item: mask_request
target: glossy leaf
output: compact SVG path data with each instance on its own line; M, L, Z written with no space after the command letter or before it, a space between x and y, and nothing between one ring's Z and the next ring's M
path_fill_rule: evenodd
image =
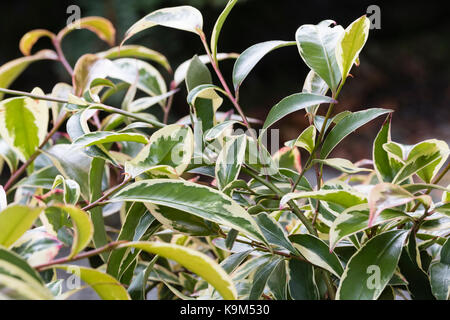
M226 300L233 300L237 298L236 290L232 281L226 272L214 261L206 255L192 249L178 245L170 244L159 242L133 242L120 246L123 247L131 247L143 250L177 262L184 267L198 275L213 286L222 296Z
M373 145L373 156L374 168L381 183L382 182L392 182L394 175L393 169L391 166L391 161L387 152L383 149L383 145L391 141L391 122L392 116L389 114L381 129L377 135Z
M85 134L79 137L73 141L73 145L85 147L89 146L109 143L116 142L127 141L131 141L144 144L148 143L146 136L141 134L135 133L120 133L104 131L96 131L98 132L93 132Z
M289 281L288 283L290 295L294 300L319 300L319 294L317 286L315 280L315 274L314 269L312 265L306 262L295 259L290 259L288 264L289 276Z
M450 240L447 239L441 249L440 254L440 261L432 264L430 267L430 276L431 288L434 296L439 300L448 300L450 297Z
M329 27L335 22L330 20L326 20L316 25L303 25L297 30L295 35L297 44L301 57L310 68L324 80L334 93L335 92L341 79L341 75L336 58L335 51L341 36L344 32L344 29L340 26Z
M349 134L370 121L381 115L391 112L391 110L385 109L375 108L365 110L353 113L345 117L329 132L324 141L322 147L320 154L320 158L325 159L330 153L337 145L341 141Z
M189 213L207 220L228 226L251 236L257 239L266 242L260 230L251 216L233 200L227 196L211 188L186 181L181 181L165 179L156 179L152 180L144 180L136 182L118 192L111 200L114 201L132 201L147 202L153 204L166 206Z
M216 61L217 51L218 42L221 30L225 21L227 18L229 14L238 0L229 0L226 6L218 18L213 28L210 46L213 59Z
M325 269L329 271L339 278L341 277L344 271L341 263L339 259L335 253L330 252L330 249L326 243L320 239L314 236L307 234L296 234L289 237L293 244L296 249L300 252L303 257L311 263Z
M11 205L5 209L0 212L0 245L5 247L9 247L25 233L31 227L42 211L42 208L31 208L21 205Z
M255 272L253 279L252 287L248 299L251 300L258 300L263 292L266 286L267 282L274 271L276 266L280 263L281 259L275 256L271 258L271 260L266 263L258 268Z
M290 147L296 146L302 148L306 150L311 154L313 150L315 145L316 135L316 130L314 126L315 125L311 125L303 131L296 140L292 140L288 143L285 144Z
M261 230L264 236L270 244L273 244L279 246L288 250L294 254L299 254L295 248L290 241L285 233L285 232L278 222L266 213L262 212L255 216L255 219Z
M318 163L329 166L335 169L348 174L352 174L360 172L369 171L373 171L365 168L361 168L357 166L350 161L346 159L338 158L332 158L328 159L324 159L326 160L318 159L313 160L313 163Z
M370 20L364 15L355 21L345 29L345 32L336 47L336 56L338 65L342 75L342 79L346 79L352 67L359 58L360 53L367 40L369 32L370 26Z
M157 25L163 26L200 34L203 26L203 18L200 12L196 8L189 6L179 6L167 8L157 10L149 14L134 24L128 29L122 42L122 44L131 37L137 33Z
M223 148L220 152L218 157L216 161L215 170L215 174L217 181L219 189L222 190L230 183L234 181L238 178L242 164L244 163L245 155L246 143L246 139L245 135L240 135L233 138L226 143Z
M112 46L115 42L115 34L116 32L114 27L110 21L102 17L93 16L89 17L82 18L69 25L60 31L58 35L59 40L61 40L70 32L76 29L86 29L95 33L98 37Z
M233 70L233 76L232 74L234 88L236 90L240 87L242 83L251 71L262 58L270 52L276 49L288 46L292 46L295 45L295 42L289 41L268 41L259 43L252 46L245 50L238 58L235 63Z
M346 267L337 292L336 299L343 300L374 300L378 298L394 273L402 251L402 248L408 234L403 230L395 230L382 233L369 240L349 261Z
M280 202L280 206L284 206L288 202L291 200L309 198L316 199L338 204L344 207L350 207L367 202L366 197L362 194L355 191L337 189L335 190L325 190L321 189L323 190L316 191L289 193L283 196Z

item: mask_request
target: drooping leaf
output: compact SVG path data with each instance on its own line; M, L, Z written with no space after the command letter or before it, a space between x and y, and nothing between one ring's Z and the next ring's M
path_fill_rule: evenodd
M122 44L131 37L137 33L157 25L163 26L200 34L203 26L203 18L199 10L190 6L179 6L167 8L157 10L149 14L134 24L128 29L122 42Z
M294 41L267 41L265 42L259 43L252 46L245 50L238 58L235 63L233 70L233 84L236 91L251 71L262 58L266 55L273 50L284 47L296 45Z
M337 145L341 141L349 134L370 121L383 114L391 112L391 110L378 108L373 108L353 113L344 117L341 121L339 121L333 129L329 132L324 141L320 154L320 158L325 159L330 153Z
M204 254L189 248L178 245L164 243L162 242L133 242L122 245L121 247L131 247L143 250L177 262L184 267L200 276L214 287L222 296L226 300L233 300L237 298L236 290L232 281L226 272L213 260Z
M50 50L41 50L33 55L12 60L0 66L0 88L8 88L15 79L32 63L36 61L43 60L58 60L57 55L54 51ZM0 92L0 99L2 99L5 93Z
M382 233L367 241L356 254L354 254L347 264L336 295L336 299L341 300L376 300L382 292L394 273L402 251L402 248L408 234L405 230L394 230Z
M316 25L303 25L297 30L295 36L300 55L307 65L326 82L329 88L335 93L341 79L341 75L336 58L335 51L339 41L345 30L340 26L329 27L334 21L326 20Z
M49 118L48 108L46 102L42 100L37 100L26 97L17 97L4 100L0 103L0 133L5 142L19 155L22 161L29 159L46 137ZM42 89L36 88L31 93L43 95Z
M11 205L5 209L0 212L0 245L8 248L26 232L33 224L42 211L42 208L30 208L26 206L20 205Z
M111 46L115 44L115 36L116 32L114 27L110 21L102 17L93 16L91 17L87 17L77 20L72 24L68 25L58 33L58 39L61 41L66 35L72 31L80 28L89 30L96 34L98 37L106 42Z
M73 274L77 276L92 288L98 295L101 299L106 300L130 300L130 296L126 290L116 279L109 275L100 271L90 268L73 265L56 265L52 268L60 269L64 270Z
M367 40L369 32L370 26L370 20L364 15L355 21L346 28L343 36L336 47L336 55L337 63L341 72L343 79L346 79L352 67L355 63L359 57L361 51Z
M264 242L266 242L253 218L241 207L233 200L227 196L211 188L186 181L181 181L166 179L156 179L152 180L144 180L136 182L126 187L113 196L111 201L132 201L147 202L153 204L166 206L192 214L210 221L225 225L240 231Z
M31 50L34 45L40 38L44 37L48 37L52 40L55 36L56 35L47 30L43 29L37 29L28 32L22 36L22 37L19 44L20 51L22 52L24 56L28 56L31 54Z
M450 296L450 240L447 239L441 249L440 254L440 261L432 264L430 267L430 276L431 288L434 296L439 300L448 300Z

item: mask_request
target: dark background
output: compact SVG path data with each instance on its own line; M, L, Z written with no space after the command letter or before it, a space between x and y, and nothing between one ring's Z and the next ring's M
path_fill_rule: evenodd
M241 52L251 45L261 41L274 40L293 40L296 29L303 24L315 24L325 19L332 19L345 27L366 12L368 5L377 4L381 9L381 30L371 30L368 41L360 57L361 67L353 69L354 79L349 79L341 94L336 111L348 109L354 111L369 107L382 107L394 109L392 138L399 143L413 144L427 138L450 140L449 115L450 93L450 21L442 1L349 1L323 0L307 1L285 0L240 0L230 15L222 31L219 46L220 52ZM65 10L72 4L80 6L82 16L99 15L110 19L117 28L117 41L121 40L126 29L147 13L159 8L185 4L194 6L201 10L204 18L204 30L209 36L215 21L228 0L154 0L62 1L3 1L0 6L0 64L21 56L18 46L21 36L29 30L43 28L56 32L65 26L68 15ZM271 107L285 96L301 91L304 79L308 71L294 46L275 51L262 60L245 81L241 89L241 103L248 116L264 119ZM128 43L137 43L159 51L166 55L174 68L195 54L203 54L201 43L194 34L161 27L157 27L135 36ZM27 91L38 85L48 93L57 82L70 80L61 66L56 62L46 61L32 64L10 87ZM354 161L371 156L371 144L383 120L380 118L359 130L359 134L348 137L334 154ZM63 42L63 49L72 66L78 57L84 53L107 49L107 45L87 30L80 30L70 34ZM294 138L308 125L303 112L297 112L275 125L281 129L282 141ZM189 112L183 91L176 96L171 120L175 120ZM221 68L230 84L233 61L221 62ZM51 47L49 40L40 40L33 51ZM231 105L226 103L222 110L230 109Z

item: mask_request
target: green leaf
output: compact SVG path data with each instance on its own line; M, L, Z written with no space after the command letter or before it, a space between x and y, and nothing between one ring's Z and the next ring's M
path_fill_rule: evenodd
M189 6L179 6L167 8L157 10L149 14L131 26L126 32L125 37L121 44L137 33L157 25L173 28L195 33L200 35L203 27L203 18L200 11L193 7Z
M329 27L334 22L330 20L326 20L316 25L303 25L297 30L295 36L300 55L307 65L326 82L329 88L335 93L341 79L341 75L336 58L335 51L339 41L345 30L341 26Z
M432 264L429 271L430 273L430 279L432 292L436 299L441 300L448 300L450 297L450 241L448 238L441 249L440 254L440 261Z
M277 265L283 260L279 257L273 256L271 260L267 262L258 268L255 272L253 277L252 286L248 299L251 300L258 300L263 292L270 277L275 270Z
M232 254L227 258L221 262L220 266L229 274L230 274L246 259L253 250L246 250L248 251L243 251Z
M353 113L344 117L341 121L338 122L328 134L325 139L323 143L320 155L320 158L325 159L336 146L349 134L370 121L383 114L387 113L392 112L391 110L378 108L373 108Z
M288 142L285 143L286 146L291 147L297 146L306 150L311 154L315 146L316 132L314 125L311 125L303 131L296 140L292 140Z
M175 174L168 174L172 177L180 176L186 169L192 157L193 151L193 134L190 127L176 124L172 124L160 129L152 134L147 145L130 161L125 163L125 172L129 173L133 178L145 172L153 170L153 174L158 175L158 167L165 166L172 167Z
M89 216L86 212L74 206L70 205L59 205L57 207L68 213L72 221L75 230L71 252L68 258L72 258L73 257L85 249L90 242L92 238L94 231L93 225Z
M85 199L89 199L89 170L92 160L83 153L76 150L69 144L56 144L43 153L48 156L54 165L63 176L67 179L71 179L77 182L80 186L81 194Z
M347 208L349 207L368 202L365 196L355 191L349 190L333 189L335 190L324 190L322 189L318 191L310 191L306 192L304 191L292 193L285 194L282 198L280 202L280 206L284 206L288 202L291 200L309 198L321 200L337 204Z
M215 174L217 181L218 186L221 191L230 183L234 181L238 178L242 164L244 163L246 146L246 135L239 135L226 142L226 143L220 152L217 158L215 168Z
M332 224L329 234L330 236L330 248L333 249L340 240L347 237L369 228L369 209L368 204L363 204L348 208L338 215ZM378 225L389 221L402 219L411 220L412 218L406 214L400 211L391 209L387 209L380 212L371 225Z
M7 291L11 291L6 295L10 295L12 299L21 299L25 298L30 299L37 299L41 300L46 299L52 299L53 297L50 291L44 286L44 282L38 273L20 256L0 246L0 287L5 288L6 286L7 290L0 290L2 294ZM18 294L18 297L14 295L14 293Z
M338 65L342 75L342 79L346 79L352 67L357 60L361 51L367 40L369 32L370 26L370 20L364 15L355 21L346 28L342 38L336 47L336 57Z
M343 172L348 174L352 174L360 172L369 171L373 171L365 168L361 168L357 166L348 160L347 159L337 158L333 158L331 159L316 159L311 162L314 163L318 163L329 166L335 169Z
M211 51L213 59L217 62L216 58L217 54L217 47L220 34L222 28L224 23L232 9L237 2L239 0L229 0L226 6L218 18L214 26L211 37L211 44L210 42Z
M341 263L339 259L335 253L330 252L330 249L326 243L320 239L314 236L307 234L296 234L289 237L293 244L296 249L300 252L303 257L311 263L325 269L329 271L339 278L341 277L344 271Z
M295 300L319 300L319 292L317 286L315 282L315 274L313 266L309 263L295 259L290 259L288 265L289 283L288 281L290 296Z
M86 29L95 33L98 37L106 42L110 45L114 45L115 41L115 34L116 32L114 27L110 21L102 17L93 16L91 17L87 17L77 20L72 24L68 25L58 33L58 38L60 41L69 33L74 30L79 29Z
M122 245L121 247L130 247L140 249L150 253L158 255L174 261L178 263L187 269L201 277L215 288L222 296L226 300L233 300L237 298L237 292L231 279L225 271L213 260L204 254L189 248L178 245L170 244L159 242L133 242Z
M30 208L26 206L20 205L12 205L7 207L7 208L0 212L0 245L5 247L9 247L24 234L27 230L31 228L34 222L38 217L42 211L42 208Z
M145 269L138 273L133 279L128 289L128 292L130 296L133 300L146 300L145 293L147 285L148 278L150 274L150 273L153 269L153 267L159 257L155 256L148 264Z
M287 260L281 260L275 268L268 280L267 285L272 293L276 300L288 300L287 295L288 286L287 271Z
M48 189L52 189L53 184L54 180L59 173L60 172L53 165L47 166L34 172L30 175L19 181L16 185L18 188L19 186L26 187L30 187Z
M116 279L109 275L94 269L79 266L75 265L56 265L51 268L61 269L71 273L77 276L92 288L98 295L101 299L106 300L130 300L130 297L128 293L125 289Z
M305 109L307 107L323 103L335 103L336 101L329 97L315 94L307 93L297 93L284 98L271 109L263 125L263 129L266 129L281 119L289 114L299 110Z
M192 214L210 221L225 225L240 231L264 242L266 242L257 225L251 216L233 200L227 196L209 187L196 184L191 182L166 179L156 179L152 180L144 180L136 182L126 187L113 196L111 201L132 201L147 202L153 204L166 206Z
M233 76L232 74L234 88L236 90L240 87L242 83L251 71L262 58L270 52L276 49L288 46L292 46L296 43L292 41L267 41L265 42L259 43L252 46L245 50L238 58L235 63L233 70Z
M312 93L322 95L326 95L329 89L327 84L319 75L312 70L311 69L305 80L303 87L302 92ZM319 105L315 105L307 108L306 109L310 124L311 122L312 124L315 118Z
M106 131L97 131L95 132L87 133L77 138L73 141L73 145L81 146L84 147L115 142L127 141L131 141L144 144L148 143L146 136L141 134L135 133L121 133Z
M36 61L43 60L58 60L57 54L51 50L41 50L33 55L20 58L10 61L0 66L0 88L8 88L15 79L32 63ZM3 98L4 94L3 92L0 92L0 100Z
M405 230L395 230L382 233L376 236L365 243L357 253L352 256L346 267L337 292L336 299L341 300L375 300L379 297L393 275L398 263L402 250L403 245L408 234Z
M64 202L67 204L77 205L80 195L80 188L79 184L75 181L70 179L66 179L62 176L58 174L55 178L54 183L53 181L52 189L54 189L61 184L63 185L63 190Z
M380 182L392 182L394 176L393 169L391 166L391 161L388 153L384 150L383 145L391 141L391 121L393 115L389 114L384 123L381 129L377 135L374 142L373 147L373 159L374 167Z
M292 244L285 233L285 232L278 222L266 213L262 212L255 216L255 219L262 232L264 236L270 244L273 244L279 246L288 250L294 254L298 254L298 252Z
M207 130L204 134L204 140L209 141L211 141L217 139L235 124L239 123L240 124L242 123L236 120L226 120L222 122Z
M4 100L0 102L0 134L4 140L20 157L21 161L26 161L37 149L44 140L46 136L49 117L48 107L46 102L42 100L37 100L26 97L17 97ZM45 95L41 89L37 88L32 91L33 94Z
M108 59L114 59L127 57L143 59L153 61L159 64L164 67L167 71L171 72L171 68L169 63L166 57L162 54L156 51L140 45L124 45L120 47L114 47L106 51L100 52L96 54L101 58Z
M3 159L7 164L10 170L10 172L14 172L17 168L18 164L19 161L18 156L12 148L1 138L0 139L0 159Z

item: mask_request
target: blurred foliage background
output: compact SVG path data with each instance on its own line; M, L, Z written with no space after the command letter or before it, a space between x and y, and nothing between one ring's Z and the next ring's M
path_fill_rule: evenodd
M303 24L315 24L325 19L332 19L345 27L358 17L366 13L368 5L375 4L381 8L381 30L372 30L361 57L361 66L353 71L354 79L349 79L340 97L340 102L336 111L347 109L354 111L369 107L391 108L395 110L393 121L393 140L403 143L412 144L427 138L450 140L449 113L450 97L450 40L450 20L438 1L393 1L375 2L362 0L354 1L317 0L313 1L286 0L240 0L228 19L222 32L219 47L220 52L241 52L254 43L269 40L293 40L296 29ZM227 0L131 0L27 1L2 1L0 15L0 64L21 56L18 46L21 36L31 29L45 28L55 32L65 26L68 15L65 10L73 3L80 7L82 17L97 15L110 19L117 28L117 41L121 40L126 29L143 16L157 8L186 4L194 6L201 10L205 21L204 31L209 35L216 20ZM263 119L274 104L287 95L301 91L304 79L308 71L294 46L270 54L256 67L245 82L241 90L241 102L248 116ZM166 55L174 68L195 54L203 54L201 43L194 34L158 27L135 36L128 43L139 43ZM71 81L61 66L53 62L47 61L34 64L12 84L12 88L26 90L39 86L48 93L56 82ZM345 140L333 156L349 158L354 161L371 156L370 146L383 120L379 118ZM84 29L70 34L64 41L63 49L72 66L82 54L106 49L107 45ZM307 126L307 120L300 111L277 124L283 141L294 138ZM187 114L188 109L183 92L175 98L172 121ZM220 64L230 84L233 61L225 61ZM51 47L50 42L46 39L39 41L34 50ZM232 105L225 105L223 110L230 109Z

